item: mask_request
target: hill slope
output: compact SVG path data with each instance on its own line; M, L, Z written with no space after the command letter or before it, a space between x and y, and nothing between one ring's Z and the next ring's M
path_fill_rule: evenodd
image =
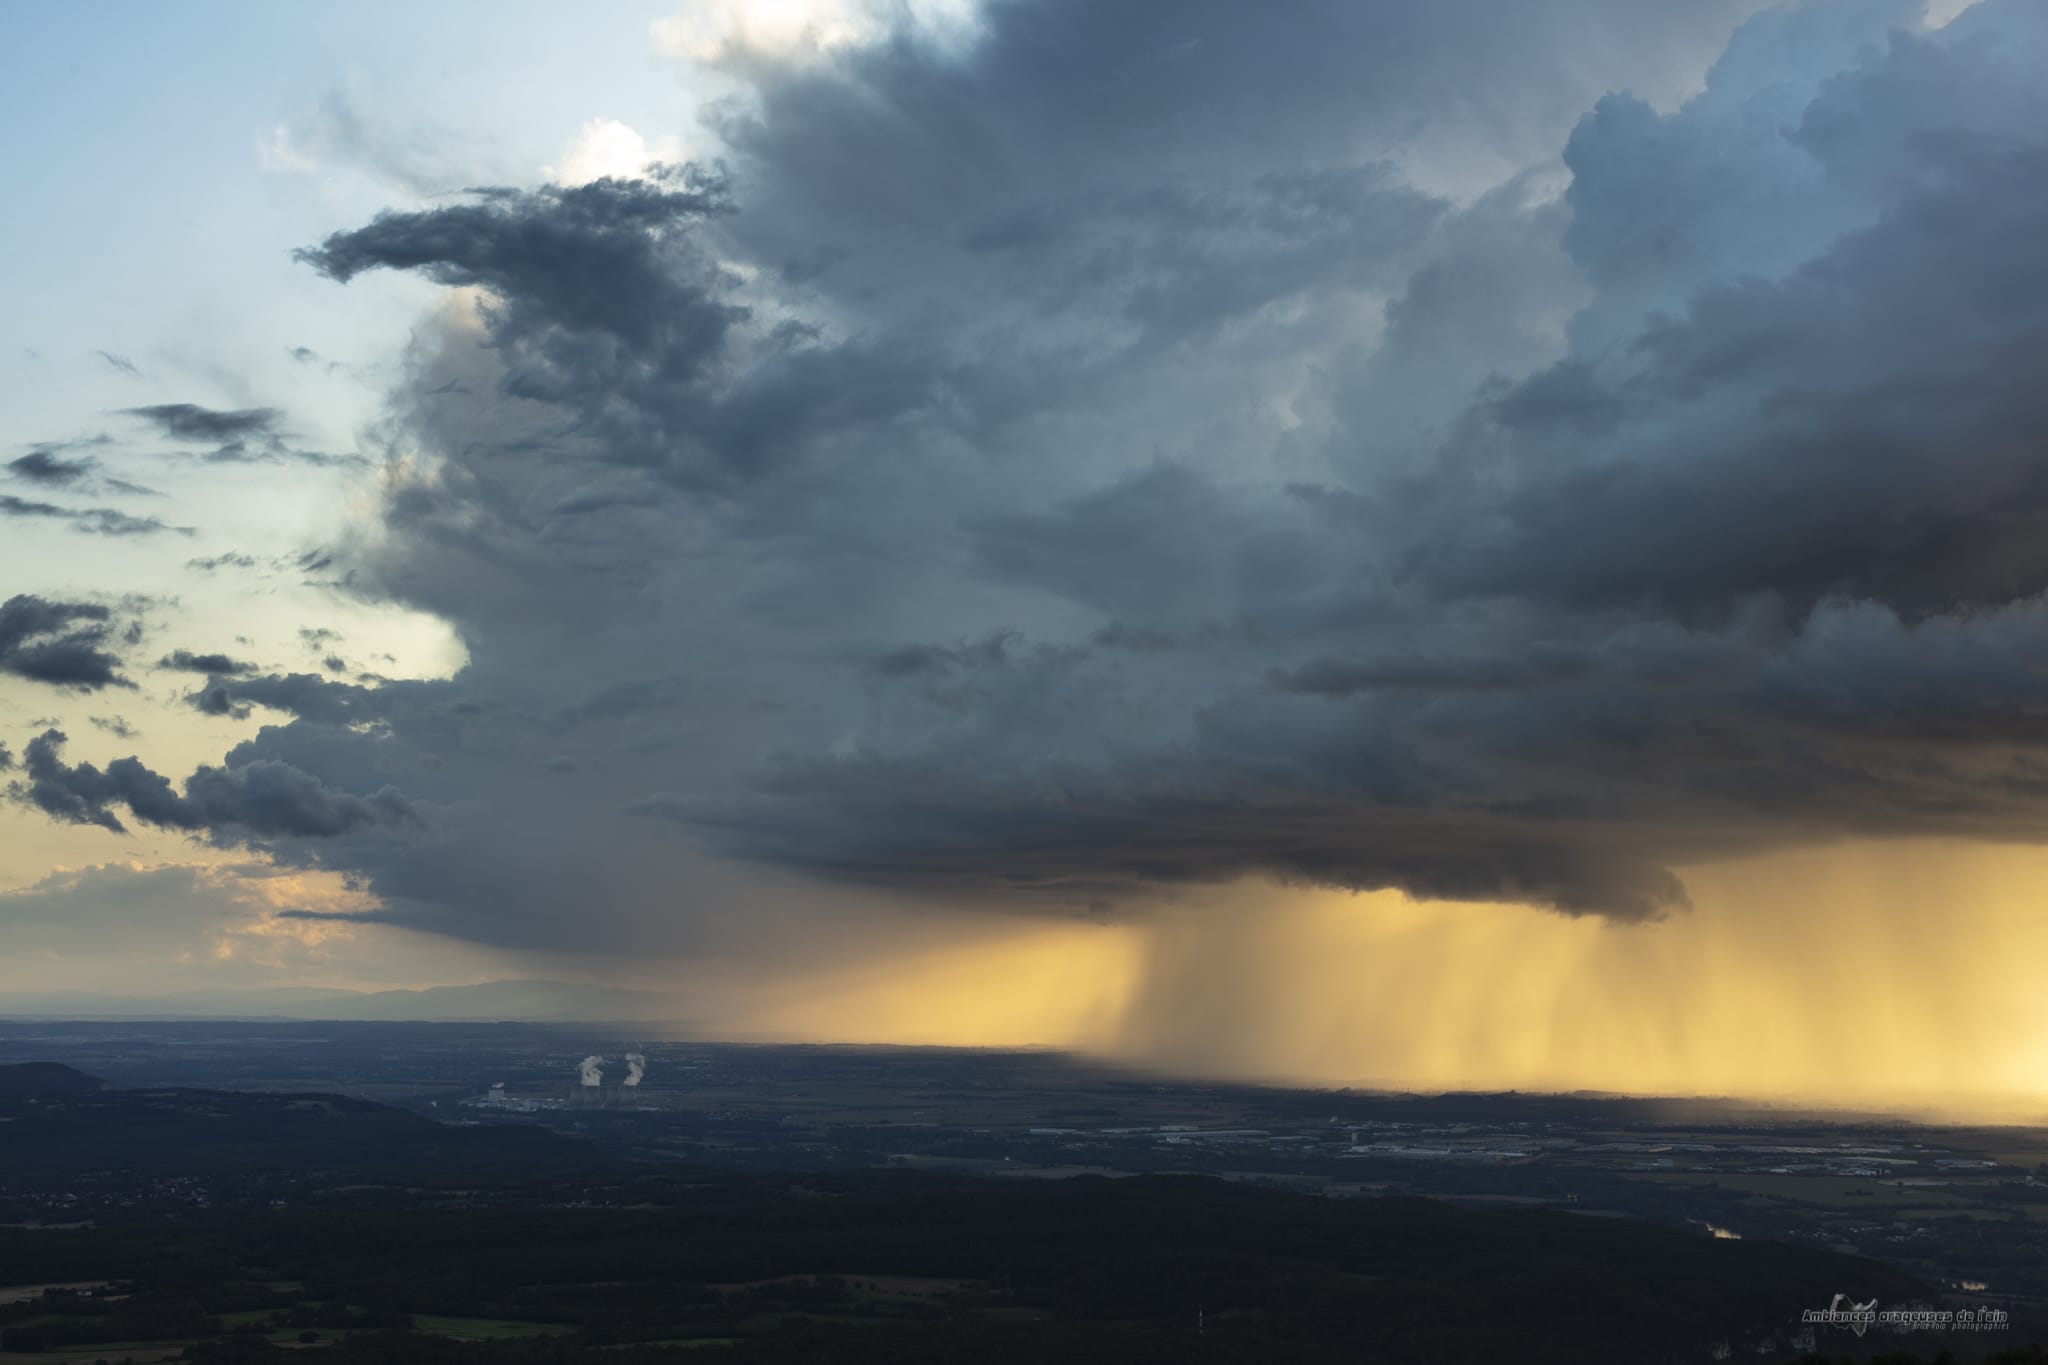
M106 1088L106 1083L66 1065L48 1062L29 1062L0 1065L0 1097L84 1095L96 1093Z

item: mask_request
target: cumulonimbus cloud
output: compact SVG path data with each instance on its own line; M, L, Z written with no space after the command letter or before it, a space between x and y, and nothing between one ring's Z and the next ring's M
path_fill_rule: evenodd
M2037 839L2048 796L2039 681L2048 667L2048 414L2030 364L2048 330L2048 113L2038 76L2048 37L2038 6L1987 0L1933 32L1910 4L1840 4L1752 5L1306 6L1281 24L1236 5L1054 3L993 7L966 45L860 44L801 65L747 67L750 97L713 112L725 168L476 195L334 233L300 258L337 283L384 268L475 291L472 315L429 323L392 407L409 454L386 470L381 526L319 559L350 586L454 621L471 653L457 680L397 685L219 672L193 700L212 714L289 713L238 746L225 772L271 763L341 791L394 774L445 817L432 841L340 851L410 925L522 945L572 945L571 898L644 935L714 909L689 893L739 860L961 905L1086 906L1246 875L1644 919L1685 905L1684 864L1854 834ZM60 818L245 810L224 793L60 766L40 756ZM1478 194L1424 184L1434 138L1500 173ZM150 419L181 440L244 438L188 414ZM1684 53L1726 47L1691 97ZM1668 87L1663 106L1612 91L1640 82Z

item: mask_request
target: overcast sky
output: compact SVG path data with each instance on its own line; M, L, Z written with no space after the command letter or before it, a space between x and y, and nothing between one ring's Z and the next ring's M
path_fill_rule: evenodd
M0 220L0 935L0 991L452 982L539 974L672 990L691 1016L833 1036L1083 1042L1200 1067L1186 1020L1221 992L1256 1016L1284 997L1309 915L1343 972L1324 993L1429 989L1457 1044L1410 1056L1370 1017L1218 1063L1242 1071L1681 1084L1722 996L1661 1024L1659 1061L1501 1039L1598 1031L1584 983L1626 1017L1688 936L1721 936L1733 980L1778 956L1751 873L1857 850L1949 869L1863 921L1840 887L1778 907L1826 937L1876 923L2013 934L2048 808L2048 385L2048 10L2030 1L1796 0L1306 3L714 0L681 6L9 7L0 18L14 212Z

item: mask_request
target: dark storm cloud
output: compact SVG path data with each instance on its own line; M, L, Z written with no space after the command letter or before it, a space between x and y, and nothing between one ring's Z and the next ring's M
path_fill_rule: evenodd
M1588 670L1587 662L1576 650L1538 650L1528 655L1456 658L1413 656L1373 660L1349 660L1328 656L1319 657L1290 670L1274 670L1269 676L1274 687L1285 691L1339 698L1363 691L1394 690L1454 692L1507 690L1568 684L1582 678Z
M1115 620L1158 627L1238 616L1248 603L1276 599L1313 585L1329 566L1297 528L1248 511L1244 490L1230 488L1179 463L1156 462L1108 487L1068 500L1050 511L1000 513L976 519L969 527L987 571L1003 578L1031 584L1088 606Z
M715 172L694 167L665 168L657 181L602 180L575 188L476 190L473 202L415 213L386 213L363 229L335 234L297 257L340 283L370 269L416 270L443 284L483 286L496 300L488 321L506 363L501 383L507 395L563 406L606 457L626 463L660 465L687 481L722 478L737 472L728 450L709 447L699 429L716 403L703 382L746 310L720 298L726 283L717 267L690 246L688 227L730 209L725 183Z
M1699 101L1667 117L1626 96L1600 102L1572 138L1564 249L1600 291L1572 325L1582 347L1518 380L1490 380L1428 458L1302 498L1322 524L1294 520L1245 483L1176 459L965 522L985 573L1134 627L1210 641L1173 662L1201 682L1085 656L1022 665L1024 638L943 695L902 690L883 700L859 742L830 761L791 757L760 780L752 803L666 792L648 808L713 829L725 847L833 877L961 895L1130 896L1147 883L1265 875L1642 917L1682 902L1664 864L1849 833L2022 837L2039 813L2039 594L2048 587L2048 474L2037 435L2048 423L2030 366L2048 329L2048 276L2029 244L2048 231L2048 163L2037 83L2024 79L2041 21L2016 5L1982 7L1952 34L1879 44L1886 15L1841 4L1767 14L1735 41ZM1057 218L1025 213L968 235L975 250L1047 253L1076 230L1072 208ZM1001 132L962 101L949 171L1009 175ZM878 670L909 683L963 667L951 652L913 644L882 656ZM1200 307L1162 313L1150 281L1126 297L1125 315L1198 336ZM772 95L749 145L793 156L773 139L802 126ZM1168 259L1204 233L1200 196L1182 199ZM1385 390L1332 445L1367 439L1399 391ZM1397 317L1404 346L1431 298L1418 271ZM990 51L963 68L986 82L1009 24L1046 23L1001 11ZM1723 211L1782 191L1795 211L1788 221ZM863 127L836 86L803 91ZM923 109L946 87L903 80L904 99ZM1343 288L1349 268L1324 250L1319 282ZM1145 715L1145 706L1192 706L1178 729ZM1939 649L1957 662L1936 677L1912 661ZM1816 56L1827 65L1791 82L1785 63Z
M119 672L120 658L107 646L112 636L112 610L99 604L54 601L31 595L17 595L0 604L0 672L35 681L94 690L111 685L128 685Z
M628 806L628 813L664 816L718 831L727 848L825 877L943 898L1016 900L1062 910L1146 895L1163 883L1218 883L1257 874L1292 883L1359 888L1399 887L1418 897L1516 901L1628 919L1651 918L1686 904L1682 886L1595 821L1528 823L1500 819L1490 813L1375 801L1371 793L1270 785L1258 771L1161 763L1156 771L1045 773L1042 783L987 782L960 772L880 761L793 769L764 785L759 805L688 801L664 792Z
M638 347L650 343L676 322L660 305L674 300L672 279L661 263L654 234L727 207L721 183L693 171L678 171L674 183L604 180L571 189L550 186L534 192L499 189L473 191L476 202L417 213L385 213L366 228L334 234L319 246L298 251L298 259L342 284L370 269L419 270L444 285L481 285L537 308L543 320L614 334Z
M1749 4L1306 5L1276 17L1235 3L1095 4L997 4L962 48L902 39L795 64L732 56L745 95L711 112L728 171L474 195L334 234L301 258L337 282L383 267L484 291L481 329L430 321L391 410L411 459L390 465L376 534L336 539L295 567L451 621L469 653L457 680L369 684L315 675L211 676L192 704L219 716L284 711L228 756L226 772L272 763L340 790L373 790L392 772L436 812L434 838L334 852L406 925L526 947L690 942L725 901L721 855L954 905L1122 906L1173 884L1252 876L1646 919L1686 903L1673 866L1852 835L2037 839L2048 808L2048 556L2047 414L2031 364L2048 332L2048 146L2040 7L1989 0L1928 35L1905 3L1818 0L1765 12L1737 32L1695 96L1679 100ZM148 782L52 767L47 810L94 822ZM202 439L262 446L276 426Z
M1090 643L1104 649L1155 652L1173 650L1180 642L1179 637L1167 631L1143 627L1134 627L1121 622L1112 622L1095 631L1090 637Z
M1013 632L997 632L980 641L951 647L921 644L906 645L888 651L873 659L873 668L880 675L893 678L951 673L955 668L1002 662L1005 653L1016 641Z
M780 534L831 488L837 519L804 523L816 561L788 566L792 594L857 558L860 517L917 538L935 518L969 558L965 583L1007 605L953 638L866 652L870 714L841 722L833 759L799 743L757 772L746 799L652 782L627 810L683 820L723 848L826 876L968 898L987 894L1083 901L1250 873L1641 917L1683 902L1667 862L1849 831L2016 831L2029 821L2025 710L1969 669L1941 680L1980 702L1959 715L1906 688L1859 702L1835 655L1812 648L1848 597L1892 608L1891 630L1961 605L1984 610L2024 600L2044 585L2029 433L2042 425L2025 369L2035 309L2048 298L2026 243L2042 229L2044 176L2026 143L2026 86L2009 82L1926 152L1870 114L1937 39L1873 49L1887 17L1850 5L1765 15L1731 46L1705 95L1672 116L1625 97L1596 102L1571 138L1562 206L1505 197L1457 210L1415 194L1350 129L1428 70L1450 28L1375 7L1335 7L1299 24L1178 5L1153 16L1095 6L998 6L967 55L888 44L824 71L773 70L722 125L745 212L704 225L737 258L814 265L783 277L892 340L887 356L813 327L785 355L736 343L745 321L729 312L703 350L758 367L707 399L694 372L667 361L637 303L706 278L660 256L657 235L631 213L660 187L594 190L580 215L549 195L395 218L338 238L313 261L337 276L397 263L458 283L487 283L508 299L506 387L559 403L608 459L644 460L649 429L676 445L747 451L733 394L753 385L781 439L851 449L861 421L920 414L910 449L869 454L912 516L817 465L746 515ZM1276 487L1244 470L1234 446L1315 451L1233 412L1223 393L1297 385L1372 343L1353 335L1335 301L1399 291L1377 368L1353 391L1331 380L1316 483ZM1569 271L1541 264L1551 242L1597 289L1572 325L1584 349L1487 349L1504 304L1568 316ZM1444 403L1435 450L1373 471L1351 449L1405 428L1409 389ZM1470 70L1564 40L1558 13L1516 10L1517 41L1455 58ZM1736 189L1787 195L1798 215L1768 238L1712 206ZM1103 471L1048 449L1052 413L1086 440L1134 449ZM574 357L577 394L524 379L520 344ZM592 422L585 393L626 394L654 429ZM950 435L988 448L971 474L918 455ZM558 301L549 291L586 278L631 281L631 295ZM810 427L789 415L868 403L850 426ZM1648 212L1681 252L1630 235ZM1355 54L1402 51L1362 83ZM998 460L1030 458L1037 477L1012 481ZM664 378L656 396L636 384L650 356ZM568 344L605 331L625 355ZM1959 118L1916 85L1913 107Z
M23 777L10 783L9 796L68 823L96 825L120 834L128 830L113 808L124 806L136 820L163 828L209 835L221 842L243 842L257 838L329 838L371 827L395 827L419 823L418 812L404 795L389 785L366 798L332 790L310 775L283 763L255 762L232 767L201 766L185 781L182 795L167 780L132 757L114 760L103 770L89 763L65 764L61 758L65 734L52 728L30 741L23 754Z
M1804 609L1829 596L1875 599L1914 615L1997 605L2048 589L2048 474L2039 443L2048 407L2036 374L2040 340L2048 334L2048 268L2029 247L2048 222L2048 147L2018 149L1959 134L1944 141L1927 190L1907 196L1885 219L1779 279L1718 285L1696 296L1686 317L1653 323L1615 374L1553 369L1501 398L1474 443L1498 442L1483 458L1513 491L1494 505L1474 505L1463 468L1414 552L1420 573L1452 590L1506 593L1593 607L1643 605L1689 613L1720 611L1731 601L1769 591Z
M848 58L838 70L768 69L757 74L758 105L731 107L720 124L730 146L762 167L784 224L760 229L768 238L852 243L875 229L916 237L933 228L979 252L1029 252L1075 231L1075 215L1114 182L1122 202L1177 194L1197 167L1255 166L1276 183L1341 184L1358 147L1393 147L1429 121L1469 120L1485 144L1503 138L1520 160L1554 151L1539 139L1563 134L1584 104L1612 86L1652 79L1673 53L1718 42L1744 4L1596 3L1502 7L1474 0L1417 8L1320 2L1296 9L1290 23L1219 0L1107 7L1065 0L1060 3L987 5L978 42L953 60L912 42L884 44ZM1272 213L1295 211L1284 193L1264 200ZM887 165L886 178L863 168Z

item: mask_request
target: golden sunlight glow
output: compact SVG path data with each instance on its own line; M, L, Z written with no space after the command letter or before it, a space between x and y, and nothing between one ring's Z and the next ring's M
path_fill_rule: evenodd
M1652 925L1623 925L1505 905L1414 902L1392 893L1296 892L1247 883L1112 927L1030 926L1009 937L902 958L885 955L751 991L739 1007L745 1027L767 1033L859 1042L1072 1046L1180 1074L1403 1089L1595 1090L1736 1096L1806 1103L1879 1104L1983 1115L2048 1109L2048 994L2039 987L2048 931L2048 850L1907 842L1847 845L1683 870L1696 908Z
M1026 927L1011 936L931 950L908 958L875 958L799 980L768 985L745 1002L742 1030L760 1034L797 1036L839 1042L928 1044L958 1046L1047 1045L1090 1048L1110 1033L1125 1010L1137 960L1138 936L1124 929L1056 923Z
M2048 1104L2048 996L2039 990L2048 850L1898 842L1786 853L1683 872L1696 909L1652 925L1617 925L1506 906L1417 904L1393 895L1289 897L1254 915L1241 905L1193 908L1163 917L1151 934L1150 959L1113 1050L1175 1069L1206 1074L1265 1074L1321 1083L1433 1088L1596 1089L1978 1108L1991 1101Z
M259 859L221 855L210 861L125 859L56 869L26 886L0 889L0 921L7 950L0 952L0 992L92 991L147 996L221 988L314 986L362 990L454 984L503 978L506 965L491 953L374 922L302 917L286 912L313 911L351 917L378 907L376 897L333 871L282 868Z

